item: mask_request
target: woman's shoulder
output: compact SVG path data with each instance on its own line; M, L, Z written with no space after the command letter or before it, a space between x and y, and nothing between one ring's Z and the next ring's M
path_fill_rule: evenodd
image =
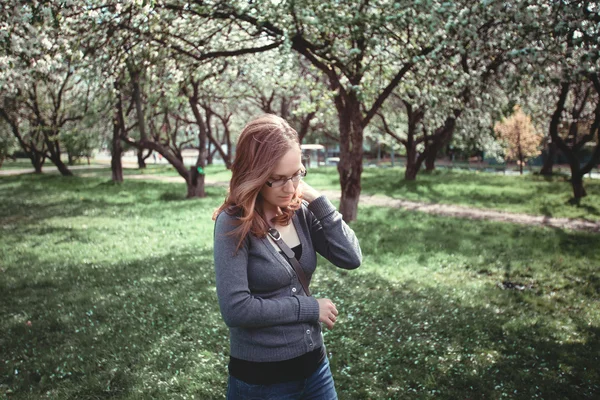
M215 219L215 220L221 217L233 219L239 219L242 215L242 211L240 207L232 205L229 206L224 208L218 213L216 218Z
M242 214L234 207L228 207L218 213L215 219L215 230L229 230L233 229L239 225L239 220Z

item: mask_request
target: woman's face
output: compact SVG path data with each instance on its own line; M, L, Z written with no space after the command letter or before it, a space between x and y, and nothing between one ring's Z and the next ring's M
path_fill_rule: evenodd
M284 185L280 187L271 187L265 184L260 192L264 202L264 208L276 211L278 207L283 208L287 207L290 203L296 190L298 183L294 183L291 179L286 181ZM301 153L300 149L294 146L278 161L274 170L269 179L270 183L278 180L290 178L303 169L301 161Z

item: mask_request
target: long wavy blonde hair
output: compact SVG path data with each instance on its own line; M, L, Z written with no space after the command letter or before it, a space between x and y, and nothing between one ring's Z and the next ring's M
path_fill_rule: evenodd
M235 158L231 168L232 175L227 196L223 204L213 213L213 221L222 212L237 216L239 225L230 233L239 239L237 247L239 249L245 237L250 233L259 237L264 237L269 227L265 219L263 211L263 202L260 191L269 179L280 159L291 149L296 147L300 150L299 139L297 133L284 119L272 114L265 114L251 121L244 127L238 139ZM282 225L287 225L291 219L295 211L300 208L301 202L300 193L296 191L288 207L282 209L282 213L270 221Z

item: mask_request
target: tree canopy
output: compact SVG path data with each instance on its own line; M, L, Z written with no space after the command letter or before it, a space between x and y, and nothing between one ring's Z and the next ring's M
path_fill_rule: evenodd
M405 148L407 168L405 178L414 180L423 163L427 170L434 169L436 157L449 146L499 149L491 127L515 104L522 104L537 126L546 129L546 145L567 154L575 182L600 159L599 116L599 8L595 2L573 0L556 2L540 0L453 2L434 0L357 0L349 2L290 0L264 2L191 0L187 1L137 0L33 1L20 0L0 6L0 116L6 129L39 172L47 158L65 175L71 174L61 158L66 152L70 159L88 154L92 148L104 142L113 153L113 179L122 180L120 157L123 145L137 148L140 166L152 151L162 154L188 183L188 196L203 196L203 167L216 156L231 164L235 134L251 116L263 112L277 113L290 121L302 137L338 142L340 151L339 174L342 193L340 208L346 220L356 219L366 139L374 135L385 142L397 142ZM591 162L579 167L578 148L595 145ZM198 149L198 157L193 166L184 165L181 151L188 148ZM581 190L575 190L575 197L586 194Z

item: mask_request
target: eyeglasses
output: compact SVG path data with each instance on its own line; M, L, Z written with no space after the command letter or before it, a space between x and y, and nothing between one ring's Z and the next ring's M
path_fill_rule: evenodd
M294 185L295 184L299 183L307 174L306 170L302 170L300 171L294 175L288 178L283 178L271 181L266 182L267 186L274 188L278 188L282 187L287 184L287 183L290 179Z

